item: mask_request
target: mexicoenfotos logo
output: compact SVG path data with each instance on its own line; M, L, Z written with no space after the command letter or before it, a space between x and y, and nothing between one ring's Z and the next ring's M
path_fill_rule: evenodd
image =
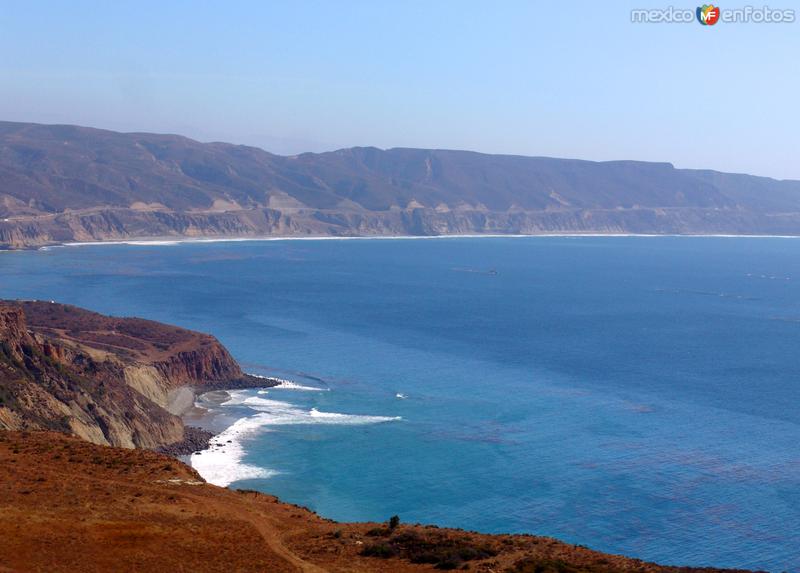
M719 22L736 24L743 23L769 24L788 23L794 23L796 20L795 9L774 9L767 6L758 7L750 6L739 8L721 8L712 4L704 4L695 10L670 6L666 8L650 9L631 9L631 23L665 23L688 24L696 21L705 26L713 26Z
M716 24L720 17L720 9L712 5L704 5L697 8L696 13L697 19L701 25L712 25Z

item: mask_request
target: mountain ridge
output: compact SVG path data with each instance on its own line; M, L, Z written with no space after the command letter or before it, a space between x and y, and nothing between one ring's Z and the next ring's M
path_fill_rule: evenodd
M800 181L705 170L676 169L672 164L629 160L595 161L437 149L354 147L329 152L279 156L255 147L220 142L202 143L180 135L118 132L75 126L0 122L0 246L22 248L72 241L92 241L174 237L361 236L474 234L625 233L660 234L767 234L800 235Z

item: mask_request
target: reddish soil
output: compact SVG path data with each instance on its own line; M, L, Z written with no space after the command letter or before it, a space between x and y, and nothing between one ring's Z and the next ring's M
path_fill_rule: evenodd
M508 535L492 536L433 527L401 525L391 530L384 524L345 524L323 519L308 510L280 502L271 496L250 492L239 492L205 484L193 470L171 458L148 451L97 446L56 432L0 432L0 571L50 572L242 572L265 571L339 572L434 571L434 564L410 562L424 560L486 573L508 571L524 573L634 571L639 572L680 571L622 557L606 555L546 538Z

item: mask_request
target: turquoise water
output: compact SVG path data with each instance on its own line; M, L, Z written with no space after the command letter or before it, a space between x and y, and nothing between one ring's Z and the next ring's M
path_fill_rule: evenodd
M112 314L141 316L215 333L249 372L286 378L329 391L270 390L268 394L244 393L225 412L254 420L243 439L242 465L269 470L269 477L238 481L233 486L261 489L339 520L383 520L396 513L403 519L495 532L531 532L664 563L800 570L800 240L755 238L552 238L419 240L279 241L141 246L126 245L71 247L24 253L0 253L0 296L60 300ZM399 421L331 415L401 417Z

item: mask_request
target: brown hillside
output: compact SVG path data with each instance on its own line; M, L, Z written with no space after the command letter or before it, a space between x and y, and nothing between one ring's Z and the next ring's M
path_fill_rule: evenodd
M0 429L43 429L67 432L98 444L151 448L170 446L176 451L195 447L196 436L187 436L181 419L170 411L173 391L184 386L209 389L217 387L266 386L271 382L246 376L224 347L213 336L141 319L108 317L72 306L40 301L0 301Z
M239 492L205 484L192 469L164 455L144 451L99 446L53 432L0 432L0 571L31 572L227 572L410 572L435 570L434 561L442 567L467 565L470 570L483 572L556 573L664 572L709 573L722 570L669 568L616 556L606 555L546 538L507 535L493 536L430 527L401 525L392 531L380 524L344 524L325 520L302 508L279 502L275 497L249 492Z

